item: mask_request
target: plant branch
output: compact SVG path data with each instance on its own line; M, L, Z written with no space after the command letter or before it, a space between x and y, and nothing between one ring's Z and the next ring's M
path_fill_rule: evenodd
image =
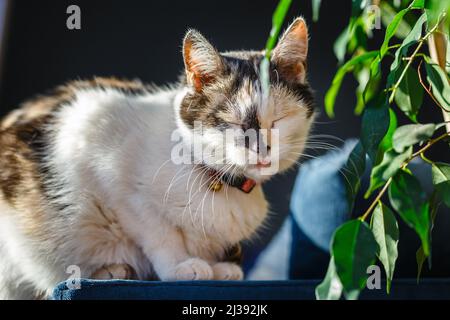
M399 78L392 88L391 90L392 90L391 94L389 98L389 103L392 103L395 95L395 93L404 77L406 74L407 70L411 65L414 60L419 53L420 50L426 40L437 30L441 23L442 19L442 17L440 17L438 21L428 33L417 42L419 42L416 48L412 54L410 55L412 56L407 57L408 61Z
M415 158L420 155L422 156L422 154L432 146L438 142L446 138L446 137L450 137L450 133L446 132L446 133L439 136L433 139L429 140L427 144L416 152L414 153L402 164L401 169L403 169ZM363 221L367 219L367 218L373 210L379 201L388 189L388 188L392 181L393 177L390 177L385 184L367 210L361 215L359 219Z
M443 134L434 139L430 140L429 141L427 144L416 152L412 154L410 158L408 158L402 166L403 167L407 165L410 161L419 155L427 150L436 143L450 136L450 133L447 132Z
M423 61L421 60L417 69L418 76L420 84L421 84L424 89L432 99L439 108L444 112L450 112L450 110L445 109L436 99L432 93L430 89L430 87L431 85L427 87L424 82L420 71L421 66Z
M445 35L442 31L442 25L441 21L438 21L437 26L438 26L434 31L432 35L428 39L428 43L430 55L433 61L441 67L445 72L446 56L446 51L448 50L447 45L447 41ZM447 122L450 121L450 112L444 109L442 110L444 121L447 121L446 128L447 132L450 133L450 123ZM444 21L446 17L444 13L444 15L443 19Z
M375 199L371 204L369 207L359 219L363 221L366 220L366 219L375 207L376 206L378 202L387 190L392 181L392 177L390 178L389 178L384 186L380 191Z
M415 58L419 52L419 51L423 45L425 39L421 39L418 45L410 57L407 57L408 61L399 78L392 88L392 90L391 94L389 98L389 103L392 103L395 95L395 93L404 77L407 71L407 70L411 65Z

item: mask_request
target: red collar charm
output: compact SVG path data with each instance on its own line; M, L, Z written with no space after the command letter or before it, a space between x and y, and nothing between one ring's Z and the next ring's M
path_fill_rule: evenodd
M209 189L215 192L217 192L221 190L224 184L234 187L240 190L245 193L250 193L257 184L255 180L248 178L244 176L236 176L232 177L226 174L225 175L221 175L219 179L214 179L209 185ZM214 177L220 176L218 172L210 168L210 176L216 176Z

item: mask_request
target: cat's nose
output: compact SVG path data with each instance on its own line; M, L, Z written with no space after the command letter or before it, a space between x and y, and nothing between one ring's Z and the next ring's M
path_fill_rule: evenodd
M269 158L265 158L263 159L259 159L257 162L257 167L262 168L270 167L271 165L271 160Z

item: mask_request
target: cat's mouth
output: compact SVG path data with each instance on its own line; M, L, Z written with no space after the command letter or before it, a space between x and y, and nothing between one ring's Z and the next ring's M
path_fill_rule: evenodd
M208 173L211 178L212 178L210 184L210 189L217 191L221 189L221 185L225 184L238 189L246 193L250 193L257 184L257 181L243 174L238 174L222 173L219 171L209 167L207 167Z
M256 168L261 169L266 168L270 168L272 165L273 164L269 161L266 161L262 162L258 162L255 166Z

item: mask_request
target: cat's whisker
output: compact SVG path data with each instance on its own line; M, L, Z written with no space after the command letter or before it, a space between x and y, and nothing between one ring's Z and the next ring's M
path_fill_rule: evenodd
M193 225L195 224L194 219L192 214L192 210L191 205L193 201L195 196L200 192L202 186L203 186L202 182L204 177L208 172L210 170L206 167L203 167L200 174L198 175L197 176L192 183L189 194L188 201L188 206L189 212ZM195 184L195 183L199 177L201 178L200 181L200 185L194 194L193 196L192 194L192 190ZM186 211L186 206L185 209Z
M202 189L207 183L211 183L211 179L213 179L213 177L209 177L207 181L204 183L202 183L203 179L203 177L205 174L205 173L209 172L210 169L206 167L204 167L202 176L199 187L198 188L196 192L191 197L192 192L192 188L195 184L195 182L198 177L198 175L192 184L189 197L189 206L190 214L192 214L192 212L190 206L191 203L193 199ZM219 163L223 161L223 159L220 159L216 162L220 162ZM196 216L196 213L195 214Z
M344 143L342 142L346 142L343 139L336 136L325 134L310 134L308 138L309 139L319 138L323 138L335 140Z
M206 232L204 226L204 206L207 195L211 192L214 194L208 187L199 205L198 206L194 215L197 216L198 211L200 208L201 207L200 215L201 215L202 230L204 234L205 238L206 236ZM221 180L219 179L225 174L228 169L219 177L212 176L209 180L207 180L205 184L207 183L211 183L217 180ZM204 185L202 185L198 190L199 192ZM219 160L222 161L224 160Z
M206 171L206 169L201 167L196 166L192 166L188 180L186 186L186 192L187 192L189 185L190 180L192 175L194 171L197 171L198 174L197 174L196 178L202 174ZM188 207L190 207L192 199L191 200L190 193L189 193L186 205L184 207L182 214L182 221L184 221L184 219L185 213ZM192 216L191 214L191 222L194 223ZM195 183L195 179L194 182L192 183Z
M351 189L352 193L354 193L353 187L344 171L348 171L349 170L344 167L340 167L342 168L337 168L337 169L344 178L346 180L347 184ZM315 159L320 158L318 157L317 157L305 154L303 154L300 156L309 157ZM294 161L297 163L295 164L301 165L301 163L300 163L294 159L287 159L290 161ZM322 161L327 161L327 159L325 158L321 158ZM296 155L298 155L298 153L293 154ZM350 162L353 162L351 159ZM354 164L353 165L354 167Z
M169 159L164 162L163 163L156 171L154 175L153 174L152 184L154 183L156 178L158 175L160 171L165 165L171 161L171 159Z
M227 174L227 173L233 165L231 164L227 164L222 175L216 180L220 182L225 174ZM215 216L215 205L214 207L215 192L213 192L212 195L212 199L211 203L213 214L213 220Z
M172 178L168 186L163 198L163 203L167 203L171 188L172 188L173 184L176 180L177 179L179 179L179 176L178 176L185 168L183 165L175 174Z
M189 213L191 218L192 224L195 225L195 221L191 206L196 195L199 192L200 188L199 186L199 188L194 194L193 196L189 195L189 199L187 208L189 209ZM208 171L205 167L199 175L198 175L194 181L192 187L193 187L197 178L200 177L200 186L203 185L203 180ZM208 176L207 180L207 182L209 178ZM186 205L185 208L184 210L186 210ZM192 188L191 189L192 191Z
M201 201L197 207L196 211L194 215L197 217L197 214L200 207L202 208L200 212L201 224L203 235L206 241L207 238L205 229L204 224L204 217L203 213L204 207L204 203L207 196L210 192L212 192L210 188L206 188L206 191ZM206 182L211 183L211 181L214 181L214 177L210 176L209 179L209 180L211 180Z

